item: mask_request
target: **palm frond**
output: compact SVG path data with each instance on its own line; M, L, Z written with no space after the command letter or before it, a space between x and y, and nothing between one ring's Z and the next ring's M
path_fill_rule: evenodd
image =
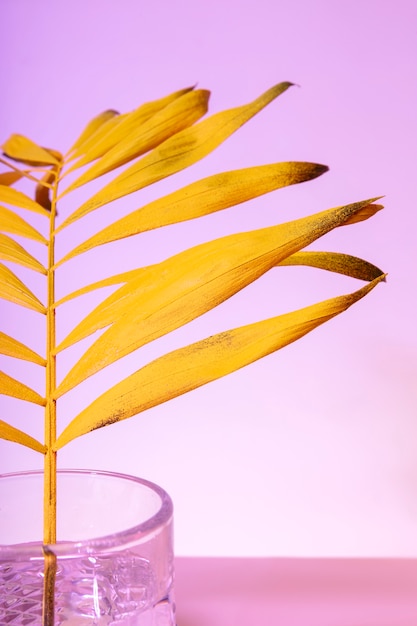
M210 92L189 87L142 105L127 114L108 109L89 122L64 156L55 150L41 146L22 135L13 135L2 145L6 158L0 160L7 171L0 174L0 218L0 297L42 315L45 320L45 358L8 333L0 331L0 353L7 358L21 359L45 370L45 391L43 395L6 373L0 372L0 393L44 407L45 443L40 443L14 426L0 420L0 437L45 454L45 545L55 541L56 451L83 434L134 415L234 371L289 344L350 307L385 279L382 271L370 262L344 253L304 250L308 245L337 227L358 223L373 216L382 208L375 198L340 206L282 224L229 235L188 248L155 264L111 275L111 263L107 277L81 286L57 300L54 292L60 266L78 255L118 240L222 211L284 187L312 180L327 171L326 165L304 162L275 163L218 173L190 183L135 210L94 233L57 261L56 256L62 230L99 208L178 173L204 158L292 85L282 81L251 102L205 117ZM356 291L299 310L226 331L161 356L103 393L79 413L62 432L57 434L57 399L105 367L213 309L274 268L293 265L308 266L366 281L366 285ZM61 315L69 301L108 286L116 287L56 344L56 316ZM104 331L81 355L60 384L57 379L57 364L62 351L99 330ZM32 292L32 271L45 277L45 304ZM83 197L63 219L57 211L59 199ZM105 175L107 182L90 197L88 183ZM36 243L47 247L47 263L36 257ZM30 212L29 221L20 215L21 210ZM33 198L25 192L33 183ZM27 249L15 237L27 239ZM68 173L74 181L65 188ZM26 271L24 278L13 272Z

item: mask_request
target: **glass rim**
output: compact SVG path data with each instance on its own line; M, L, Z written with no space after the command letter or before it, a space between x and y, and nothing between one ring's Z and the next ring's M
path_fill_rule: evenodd
M0 561L23 558L38 559L44 559L45 553L49 551L61 558L95 554L99 552L111 553L132 542L139 543L144 543L172 520L173 514L173 504L169 495L162 487L148 480L137 477L133 475L105 470L85 469L58 469L56 475L95 475L129 481L142 485L158 495L160 499L160 505L157 511L146 520L138 524L114 533L86 539L70 541L66 540L51 544L45 544L41 541L13 544L0 544ZM26 476L43 477L44 473L41 469L0 474L0 481L10 478L22 478Z

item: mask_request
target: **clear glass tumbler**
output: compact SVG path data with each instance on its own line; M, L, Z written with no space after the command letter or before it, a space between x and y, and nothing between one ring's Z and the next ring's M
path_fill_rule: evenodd
M57 543L49 547L57 557L55 592L55 626L175 626L175 607L173 597L173 583L172 502L167 493L155 484L131 476L105 472L81 470L64 470L58 472L58 500ZM44 555L42 542L43 488L43 476L40 471L0 475L0 625L41 625L44 569Z

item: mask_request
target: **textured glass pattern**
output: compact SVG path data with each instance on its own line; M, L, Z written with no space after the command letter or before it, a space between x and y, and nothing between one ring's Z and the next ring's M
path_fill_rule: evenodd
M116 558L112 555L79 559L72 559L59 562L56 581L56 625L76 626L173 626L175 622L172 594L172 577L164 582L165 592L161 598L158 594L158 586L155 580L155 573L151 568L149 562L131 553L127 552L121 556ZM0 625L41 625L42 610L43 565L41 561L22 563L0 563Z

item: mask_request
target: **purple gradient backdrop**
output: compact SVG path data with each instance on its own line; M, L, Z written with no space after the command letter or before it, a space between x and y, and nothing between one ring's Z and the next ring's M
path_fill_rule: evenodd
M417 556L417 449L415 292L415 236L417 221L413 201L416 162L417 4L412 1L213 0L208 3L187 1L75 0L68 2L5 0L1 1L0 50L2 62L1 137L17 131L47 146L65 150L89 118L107 107L127 111L143 102L195 83L212 91L211 112L245 103L275 83L287 79L301 86L288 91L203 162L174 178L121 202L119 211L126 212L179 185L217 171L282 160L308 160L329 164L331 171L316 181L281 191L226 213L142 237L140 243L127 240L107 253L101 248L69 264L59 275L63 292L87 281L87 268L93 280L103 275L103 263L111 261L114 272L162 259L181 248L225 233L275 223L340 204L384 194L386 209L368 222L333 233L314 247L349 252L366 258L390 273L388 281L348 312L292 346L222 380L127 421L75 441L60 453L60 467L92 467L136 474L160 483L173 497L176 507L176 551L184 555L325 555ZM96 377L62 402L62 425L104 388L156 355L222 329L274 315L356 288L357 282L304 269L276 271L207 316ZM42 352L42 328L31 313L1 303L2 322L8 331ZM1 397L1 418L42 438L40 418L10 398ZM42 463L37 454L6 442L0 442L0 471L37 468ZM68 229L62 251L114 218L108 207L83 220L82 230ZM6 362L5 371L42 389L42 381L30 365ZM61 335L83 312L70 305L58 322ZM67 351L65 367L76 358L76 351ZM87 297L86 306L93 306L94 298Z

